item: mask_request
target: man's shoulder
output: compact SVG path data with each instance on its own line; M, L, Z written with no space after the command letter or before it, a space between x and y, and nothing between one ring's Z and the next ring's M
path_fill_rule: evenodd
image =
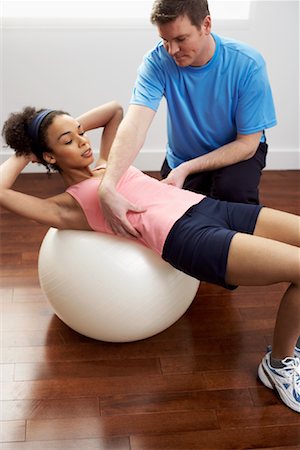
M264 59L260 52L249 44L232 38L221 36L217 36L218 40L219 39L221 50L230 57L234 57L234 59L239 60L243 63L247 61L251 61L259 66L264 65Z
M161 62L169 60L168 53L166 52L164 47L162 41L159 41L156 45L149 50L144 56L144 60L159 62Z

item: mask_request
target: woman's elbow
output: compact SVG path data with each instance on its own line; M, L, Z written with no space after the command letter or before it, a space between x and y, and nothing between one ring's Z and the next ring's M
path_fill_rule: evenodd
M120 121L122 120L124 115L124 111L122 105L116 101L114 100L113 99L112 104L114 112L114 116L118 118Z

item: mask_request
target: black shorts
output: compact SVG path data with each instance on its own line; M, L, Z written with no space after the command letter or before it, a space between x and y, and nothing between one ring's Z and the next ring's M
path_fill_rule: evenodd
M219 285L229 289L233 289L237 287L228 285L225 280L228 256L230 244L233 237L237 232L253 234L255 227L258 215L262 207L261 205L257 205L238 203L233 203L206 198L199 203L191 207L173 226L168 235L164 245L162 257L174 267L200 280Z

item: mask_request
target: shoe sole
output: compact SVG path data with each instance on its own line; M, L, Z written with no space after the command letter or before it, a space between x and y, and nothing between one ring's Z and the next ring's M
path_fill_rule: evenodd
M274 390L275 388L275 384L266 371L263 366L263 363L260 363L258 370L258 376L261 381L264 385L270 389Z

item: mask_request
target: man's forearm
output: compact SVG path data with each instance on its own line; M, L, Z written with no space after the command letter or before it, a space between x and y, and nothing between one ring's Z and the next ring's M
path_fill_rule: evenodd
M211 152L193 159L184 163L180 167L185 172L185 176L195 173L215 170L235 164L250 159L256 152L259 144L261 133L257 133L252 135L244 136Z

